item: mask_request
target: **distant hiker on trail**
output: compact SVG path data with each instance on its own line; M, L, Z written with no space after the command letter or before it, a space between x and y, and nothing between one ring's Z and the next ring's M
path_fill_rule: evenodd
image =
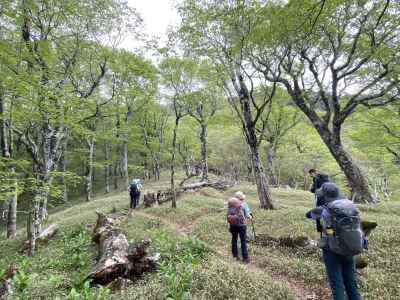
M133 179L129 187L130 201L130 206L129 213L132 213L132 210L139 206L140 193L142 188L142 183L141 185L140 179Z
M310 169L308 172L311 177L312 177L313 183L310 189L310 192L316 194L316 191L321 188L321 187L325 182L329 182L330 181L328 175L320 173L318 170L314 169ZM324 200L320 197L316 197L316 207L321 206L323 203L320 201Z
M357 287L356 276L355 260L354 256L361 253L366 245L361 228L361 224L358 210L353 202L341 196L338 187L333 183L329 182L323 184L319 192L324 198L325 204L311 210L305 216L313 220L322 219L322 233L319 245L323 251L323 258L333 297L334 300L344 300L346 293L349 300L362 300Z
M317 207L323 205L323 197L317 195L317 192L325 182L329 182L329 178L328 175L327 175L320 173L315 169L310 169L308 172L311 177L312 177L313 181L313 183L310 189L310 192L315 194L315 207ZM320 223L320 219L316 220L316 224L317 232L322 232L322 227Z
M230 198L228 202L228 206L227 219L229 226L229 230L232 235L231 246L232 255L235 259L239 260L237 242L238 244L238 236L240 237L242 258L244 263L249 263L248 250L247 251L246 222L246 214L245 210L242 205L242 203L239 199L235 198Z

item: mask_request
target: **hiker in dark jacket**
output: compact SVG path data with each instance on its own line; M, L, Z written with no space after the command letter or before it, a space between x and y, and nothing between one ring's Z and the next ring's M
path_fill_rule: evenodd
M325 182L329 182L329 178L327 175L320 173L315 169L310 169L308 172L311 177L312 177L313 181L313 183L311 187L310 192L315 194L315 206L317 207L323 205L323 201L324 201L322 196L318 196L317 192ZM316 226L317 232L321 232L322 231L322 227L320 221L321 220L316 220Z
M360 300L362 299L359 293L356 280L356 275L355 260L354 256L347 256L338 254L329 249L329 243L320 243L323 250L323 259L332 292L333 300ZM326 226L329 222L330 216L326 205L336 200L342 199L338 187L333 183L329 182L323 184L320 190L324 198L325 204L322 206L317 207L309 211L306 215L306 217L315 220L322 219L324 224L321 240L326 242L330 235L332 239L332 229Z
M316 191L321 188L321 187L325 182L329 182L329 178L328 175L320 173L320 172L315 169L310 169L308 172L311 177L312 177L313 183L310 189L310 192L316 194ZM316 202L316 207L320 206L324 203L322 203L323 199L317 197Z
M228 202L228 208L227 219L229 226L229 230L232 235L231 246L232 255L235 259L239 260L237 242L238 244L238 237L240 237L241 247L241 252L244 263L249 263L248 250L247 251L246 222L246 212L242 205L241 201L236 198L231 198Z
M142 185L140 181L140 179L133 179L130 184L129 188L128 189L130 197L130 203L129 214L133 214L132 213L135 208L139 206L140 192L141 194Z

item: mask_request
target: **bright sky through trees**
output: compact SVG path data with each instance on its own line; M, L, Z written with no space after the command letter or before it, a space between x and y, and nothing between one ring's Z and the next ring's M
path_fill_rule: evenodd
M169 25L174 25L178 23L179 19L176 9L174 7L176 1L172 0L128 0L128 4L133 7L138 11L144 22L145 31L149 36L153 36L162 37L157 41L161 42L165 41L165 33ZM137 46L137 43L133 37L127 36L122 43L122 47L127 49L131 49Z

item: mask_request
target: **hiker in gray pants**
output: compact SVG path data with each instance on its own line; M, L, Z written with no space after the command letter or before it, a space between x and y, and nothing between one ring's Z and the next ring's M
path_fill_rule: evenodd
M321 242L323 242L321 246L323 251L323 259L331 288L332 294L334 300L360 300L362 299L359 293L356 280L356 276L355 259L354 255L342 255L334 252L330 242L327 242L334 236L332 228L324 226L323 226ZM325 205L310 210L306 215L306 217L315 220L323 218L323 224L330 224L330 217L327 205L338 200L341 202L349 200L341 198L338 187L333 183L329 182L323 184L321 188L321 192L324 197Z

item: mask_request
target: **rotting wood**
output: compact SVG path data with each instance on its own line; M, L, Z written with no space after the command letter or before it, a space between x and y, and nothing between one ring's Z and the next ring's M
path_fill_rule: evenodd
M133 281L141 277L143 273L155 271L157 263L160 258L159 254L148 254L147 249L151 243L151 240L147 239L131 245L129 244L126 236L119 227L122 220L121 215L108 216L100 212L96 212L98 216L96 224L93 230L92 237L93 241L98 245L99 253L99 260L87 278L91 280L92 284L110 285L113 289L121 285L126 285L126 279Z
M306 236L284 236L274 237L267 234L260 234L255 237L256 238L249 241L257 245L269 247L280 247L297 248L301 248L305 250L314 252L321 248L318 247L318 242ZM365 221L361 221L361 227L366 238L378 225L376 222ZM361 254L356 256L356 269L362 269L368 266L367 258Z
M50 224L45 230L41 231L39 235L35 238L35 245L37 246L43 244L45 244L52 238L60 231L60 225L58 224ZM28 250L29 250L30 245L30 241L29 240L24 243L22 250L24 252Z
M215 181L203 181L187 184L180 186L180 188L176 190L176 196L179 197L182 193L203 188L209 187L220 190L225 190L233 186L233 183L223 180L219 180ZM169 189L167 190L160 190L156 192L152 191L148 192L144 195L144 203L145 207L149 207L155 204L163 204L161 203L172 201L173 197L173 192Z

